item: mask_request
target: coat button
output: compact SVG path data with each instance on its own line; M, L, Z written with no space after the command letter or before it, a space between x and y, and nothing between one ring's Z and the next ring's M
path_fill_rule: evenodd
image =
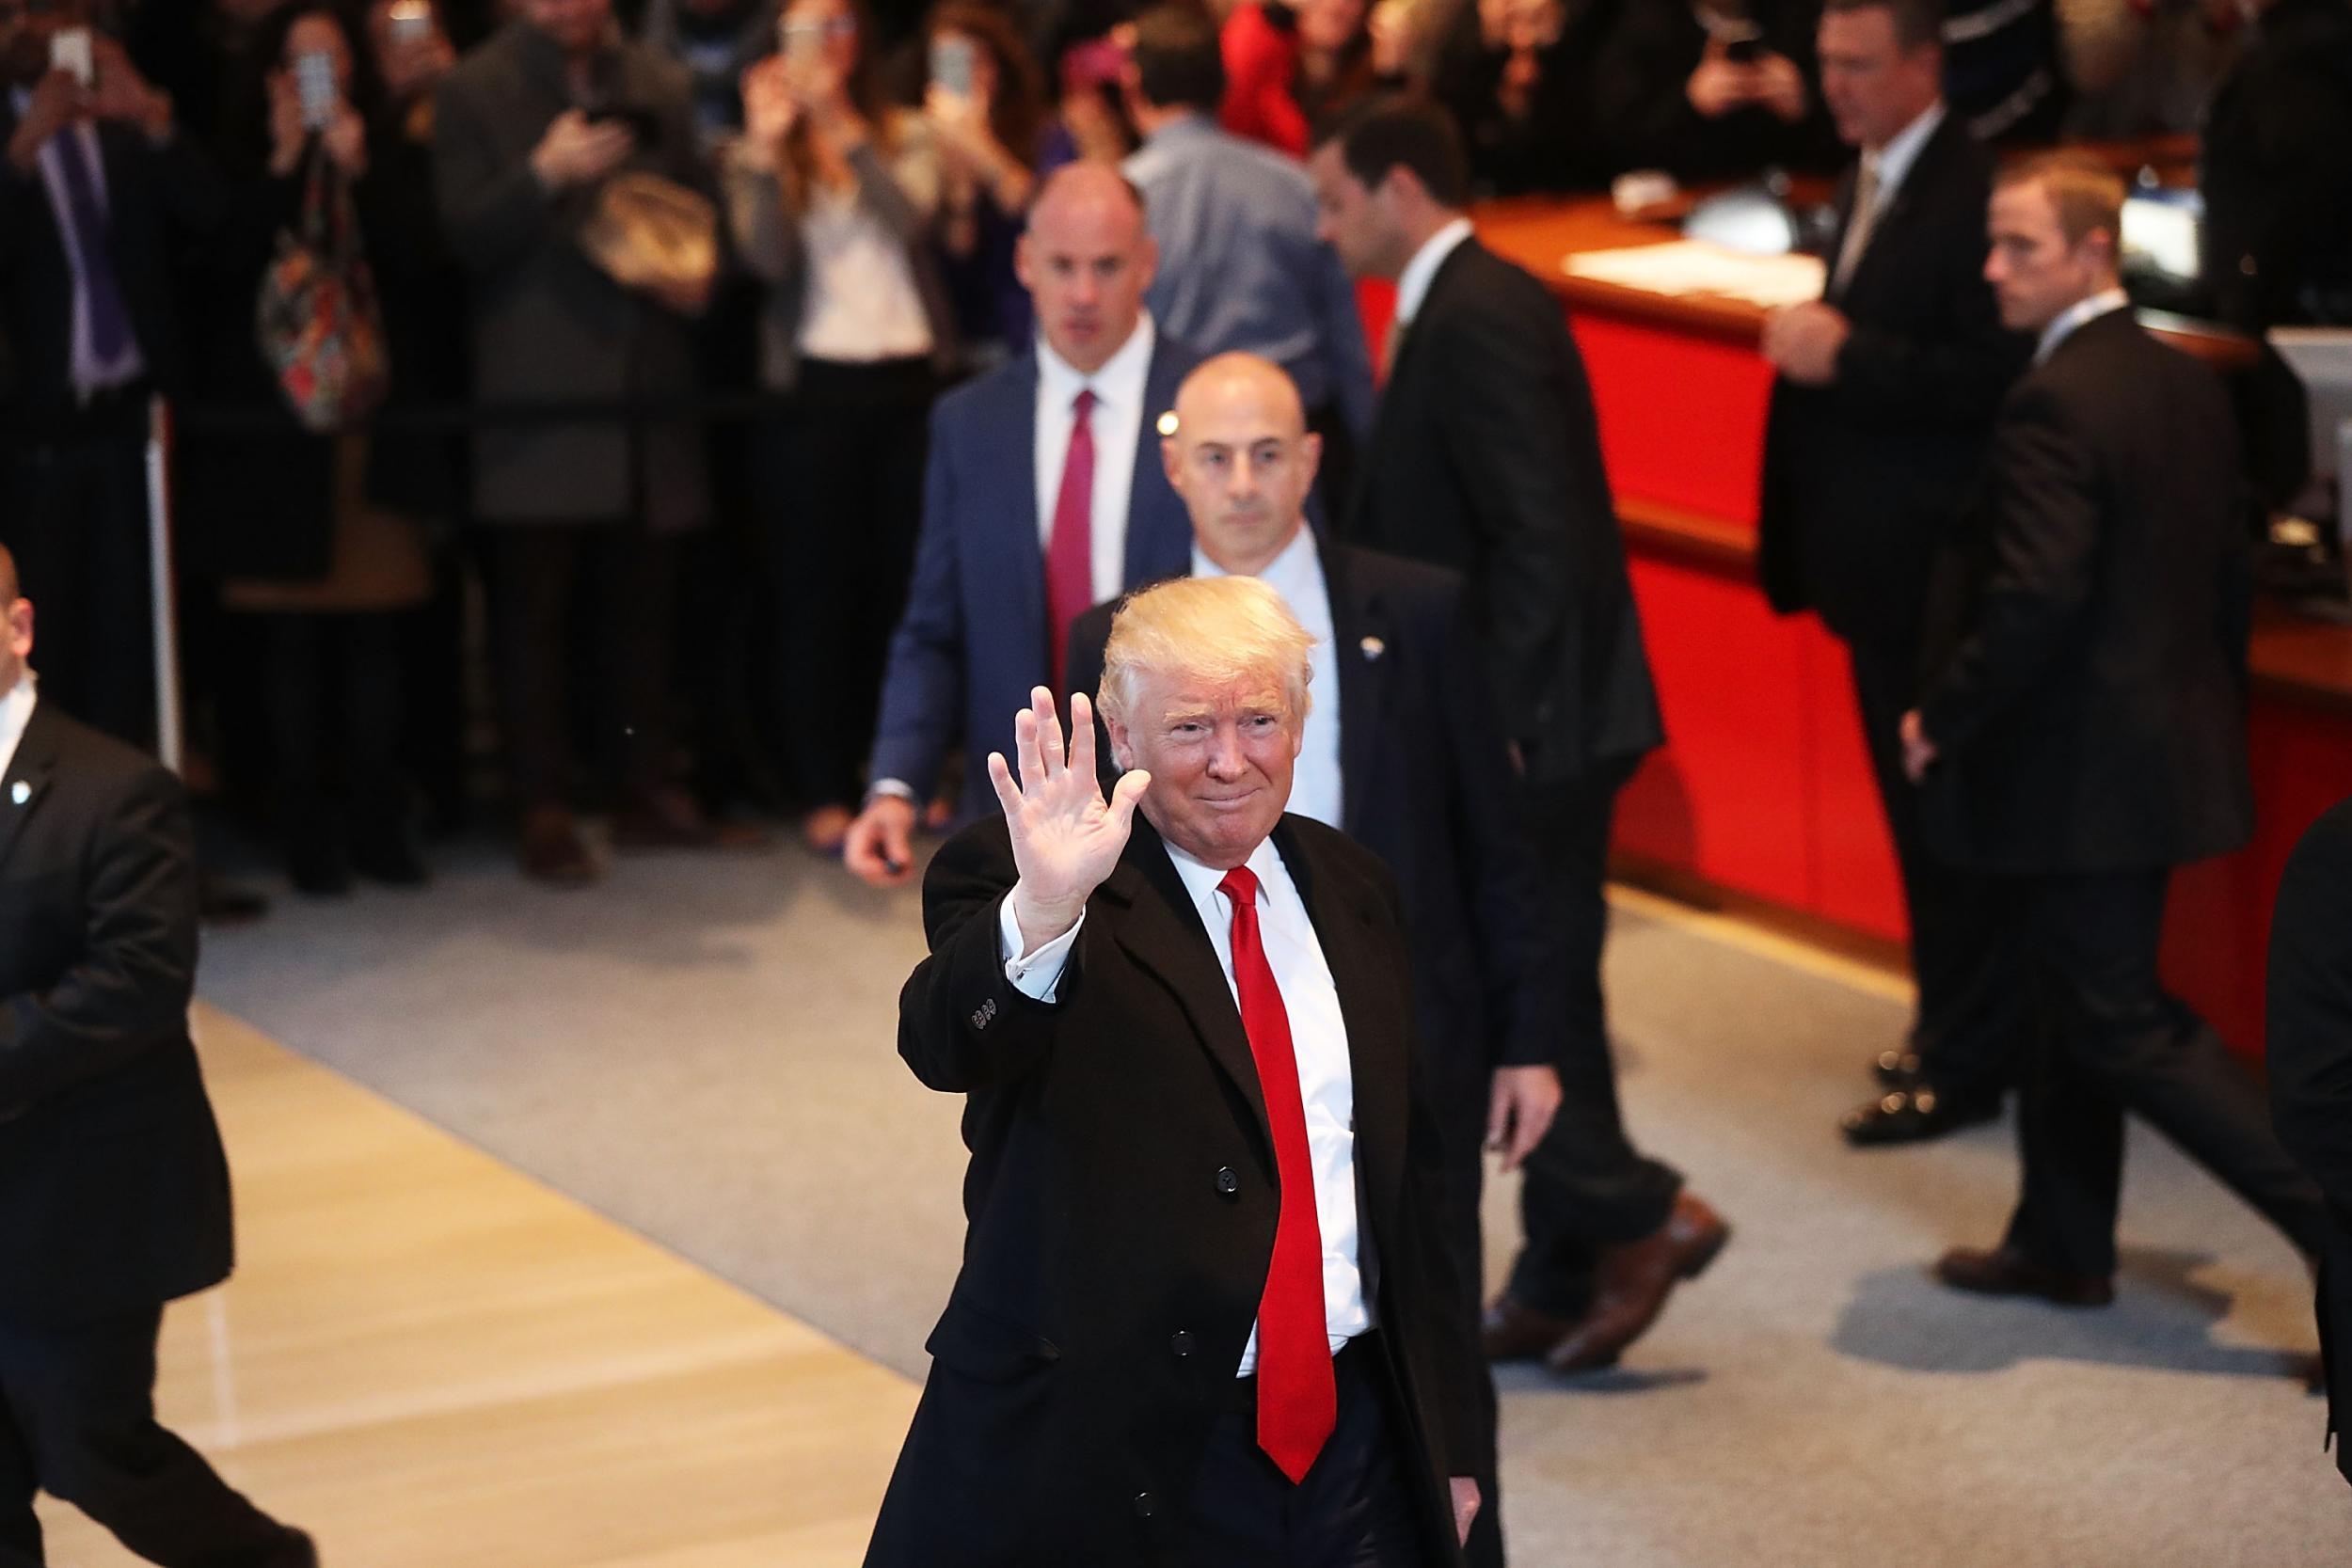
M1147 1491L1136 1494L1134 1499L1134 1510L1140 1518L1151 1519L1156 1512L1156 1501L1152 1494Z
M1219 1167L1215 1176L1215 1187L1219 1196L1231 1199L1239 1195L1240 1180L1238 1174L1231 1165Z
M1174 1355L1181 1357L1188 1356L1194 1349L1194 1336L1188 1331L1180 1330L1172 1335L1170 1340L1170 1348Z

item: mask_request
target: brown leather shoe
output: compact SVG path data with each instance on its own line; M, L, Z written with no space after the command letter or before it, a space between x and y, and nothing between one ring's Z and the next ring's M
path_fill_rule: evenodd
M1597 1287L1593 1307L1545 1358L1549 1370L1568 1375L1614 1364L1622 1353L1655 1323L1676 1284L1696 1277L1711 1264L1730 1238L1731 1227L1710 1206L1686 1190L1678 1195L1666 1223L1646 1238L1601 1249L1597 1263Z
M670 784L638 792L613 817L612 831L614 847L626 850L761 848L770 841L767 832L755 824L715 820L703 812L698 802L684 789Z
M1497 1297L1483 1316L1481 1327L1482 1351L1488 1361L1503 1362L1545 1357L1575 1326L1574 1321L1531 1307L1506 1292Z
M571 813L561 805L539 805L526 809L520 826L519 860L525 875L537 881L564 887L580 887L596 880L600 871L579 832Z
M1947 1252L1932 1268L1935 1278L1951 1288L1980 1294L1998 1296L2032 1296L2069 1307L2096 1307L2111 1304L2114 1294L2111 1275L2067 1272L2036 1263L2005 1245L1994 1249L1956 1248Z

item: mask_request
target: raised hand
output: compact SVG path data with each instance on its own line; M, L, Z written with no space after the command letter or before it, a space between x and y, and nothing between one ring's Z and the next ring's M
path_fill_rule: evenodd
M1083 692L1071 696L1072 736L1066 758L1062 732L1050 691L1041 686L1033 689L1031 706L1015 717L1015 735L1020 771L1018 785L1002 752L991 752L987 768L1008 822L1019 879L1013 893L1013 912L1027 952L1068 931L1078 920L1088 896L1112 871L1129 837L1134 811L1151 783L1148 771L1130 771L1121 777L1106 803L1096 776L1093 713Z

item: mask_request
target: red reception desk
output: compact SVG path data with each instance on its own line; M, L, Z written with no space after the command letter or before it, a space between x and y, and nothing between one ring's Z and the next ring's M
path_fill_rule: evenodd
M1559 262L1570 252L1671 239L1671 230L1621 218L1600 200L1494 203L1476 214L1481 238L1558 292L1587 366L1669 738L1623 794L1614 847L1622 875L1683 895L1775 911L1808 928L1889 950L1905 935L1899 879L1859 732L1843 648L1814 618L1772 614L1756 583L1755 552L1761 449L1772 375L1756 348L1762 312L1743 303L1667 298L1564 275ZM2313 622L2265 604L2255 621L2250 753L2259 814L2254 839L2235 855L2185 868L2175 881L2164 949L2168 981L2243 1053L2260 1052L2264 962L2271 905L2286 854L2313 817L2352 790L2352 627ZM2225 357L2233 348L2181 329L2176 341L2196 352ZM1368 315L1384 317L1386 301L1366 297Z

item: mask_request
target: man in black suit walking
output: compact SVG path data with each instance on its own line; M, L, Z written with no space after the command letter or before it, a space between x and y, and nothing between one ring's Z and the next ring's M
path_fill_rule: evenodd
M32 1505L40 1489L76 1505L148 1560L187 1568L309 1568L317 1560L308 1537L270 1519L225 1484L199 1454L154 1421L151 1400L162 1305L224 1279L233 1252L227 1167L186 1023L197 945L197 902L190 824L178 781L151 759L70 720L36 689L25 661L33 643L33 606L19 594L14 561L0 547L0 1568L41 1564L43 1537Z
M1397 879L1412 958L1414 1000L1424 1069L1446 1150L1446 1221L1438 1241L1450 1253L1468 1315L1477 1314L1483 1257L1479 1233L1483 1147L1500 1148L1504 1170L1515 1168L1549 1129L1560 1097L1555 1061L1565 1020L1564 963L1544 919L1517 790L1453 573L1321 539L1306 527L1304 509L1322 454L1295 383L1272 361L1232 353L1206 362L1186 378L1176 402L1177 430L1160 442L1166 472L1191 515L1193 577L1251 576L1274 588L1311 638L1315 700L1307 721L1288 809L1342 830L1383 858ZM1479 1377L1479 1450L1463 1462L1486 1501L1465 1548L1472 1565L1502 1562L1493 1443L1495 1411L1491 1378ZM1068 669L1073 690L1097 691L1116 604L1099 605L1073 626Z
M1550 1133L1528 1161L1520 1205L1526 1243L1485 1333L1490 1358L1539 1356L1564 1373L1609 1364L1653 1322L1675 1283L1705 1267L1724 1243L1725 1226L1668 1167L1633 1150L1621 1125L1599 975L1607 916L1603 881L1615 794L1662 732L1601 456L1589 386L1559 305L1540 283L1479 245L1462 210L1469 183L1459 137L1440 109L1395 99L1375 102L1317 148L1311 163L1326 233L1352 272L1398 281L1397 319L1384 358L1390 372L1345 536L1461 573L1501 725L1519 770L1539 869L1566 947L1567 1028L1560 1061L1565 1099Z
M0 386L0 542L16 550L26 583L43 603L50 693L104 731L137 744L151 741L153 722L145 448L150 393L171 386L180 363L170 261L218 218L221 194L210 165L176 128L171 98L149 86L113 39L88 33L88 0L0 1L0 335L12 346L13 387ZM95 72L89 85L51 65L52 39L75 27L89 37Z
M1825 100L1861 161L1842 189L1824 298L1774 313L1762 343L1777 372L1767 435L1759 545L1763 588L1783 614L1812 609L1849 649L1857 706L1902 881L1918 998L1910 1041L1879 1058L1887 1094L1846 1118L1845 1134L1857 1145L1916 1141L1996 1114L2014 1054L2013 981L2001 969L1993 904L1979 879L1930 857L1923 846L1915 793L1902 776L1898 722L1915 699L1922 615L1931 563L1965 498L2001 396L2026 364L2027 340L2003 328L1981 267L1992 162L1942 99L1941 0L1833 0L1820 20L1820 56Z
M1947 1252L1935 1272L1953 1288L2090 1307L2111 1300L2124 1110L2139 1113L2281 1229L2308 1260L2321 1255L2329 1221L2319 1191L2281 1148L2258 1091L2206 1025L2160 986L2157 953L2170 868L2243 844L2253 819L2246 754L2246 659L2250 573L2237 445L2220 386L2199 363L2156 342L2136 323L2117 278L2122 182L2096 162L2061 153L2006 171L1993 193L1987 270L2008 325L2040 334L2035 366L2002 405L1982 492L1931 611L1927 697L1900 721L1907 774L1919 784L1931 849L1992 879L2038 1012L2037 1057L2021 1093L2022 1197L1999 1246Z
M2280 1139L2326 1196L2330 1220L2318 1271L2317 1315L2329 1404L2327 1433L2335 1437L2352 1406L2352 799L2336 805L2307 832L2289 860L2280 883L2271 927L2266 994L2267 1026L2266 1064L2274 1121ZM2336 1464L2352 1481L2352 1452L2339 1440Z
M1073 694L1068 758L1054 702L1042 687L1016 722L1019 784L1000 752L988 760L1004 816L971 827L941 848L925 879L930 953L902 992L899 1052L927 1085L965 1095L967 1240L960 1277L928 1347L934 1362L868 1548L868 1568L1025 1568L1052 1563L1161 1568L1438 1568L1452 1561L1480 1498L1456 1456L1471 1446L1472 1322L1439 1245L1443 1151L1415 1061L1406 938L1394 882L1375 857L1325 825L1285 813L1309 708L1310 638L1264 583L1229 578L1172 580L1126 602L1104 652L1104 715L1123 774L1106 802L1097 778L1091 703Z

